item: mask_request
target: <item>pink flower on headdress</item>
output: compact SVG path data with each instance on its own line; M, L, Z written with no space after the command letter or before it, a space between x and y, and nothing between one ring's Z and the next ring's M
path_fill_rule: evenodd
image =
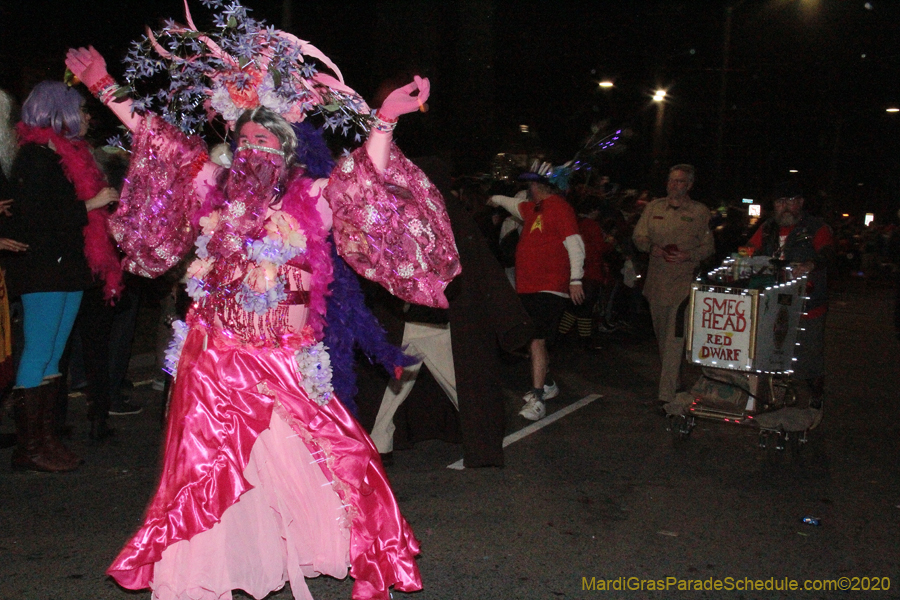
M264 73L256 69L249 67L245 67L237 77L242 80L240 85L232 78L226 78L225 85L232 100L236 107L243 109L252 109L258 107L260 104L258 93L258 88L264 77Z
M312 102L298 101L293 103L289 111L281 115L289 122L294 123L302 122L306 117L308 112L313 108Z

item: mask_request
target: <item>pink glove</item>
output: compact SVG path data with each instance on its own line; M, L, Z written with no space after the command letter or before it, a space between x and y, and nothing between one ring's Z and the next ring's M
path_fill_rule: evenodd
M389 121L396 120L400 115L410 113L422 109L430 94L430 83L428 79L415 76L414 81L391 92L377 111L380 118Z
M88 49L82 48L68 50L65 62L70 71L89 88L94 95L98 95L106 87L115 85L115 81L108 74L104 58L91 45Z

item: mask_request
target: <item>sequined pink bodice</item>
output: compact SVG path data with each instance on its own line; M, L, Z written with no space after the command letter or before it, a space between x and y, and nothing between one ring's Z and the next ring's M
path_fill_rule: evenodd
M246 310L241 298L242 286L246 273L258 266L241 251L228 258L217 260L206 278L209 293L195 304L195 312L206 323L214 326L226 336L240 342L256 346L271 345L278 346L302 334L308 317L309 273L301 261L296 259L287 264L274 267L274 275L285 282L286 299L261 313Z

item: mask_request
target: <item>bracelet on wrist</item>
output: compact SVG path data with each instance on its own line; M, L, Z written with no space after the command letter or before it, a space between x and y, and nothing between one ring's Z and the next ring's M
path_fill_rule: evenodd
M385 123L395 123L399 120L399 116L387 117L383 115L378 112L375 113L375 118Z
M115 98L120 89L122 89L120 85L114 83L104 88L103 88L97 96L102 103L106 104Z
M582 284L582 279L571 279L569 283L572 284Z
M392 132L395 128L397 124L397 118L392 121L387 121L376 115L372 122L372 129L384 133L388 133Z
M109 88L117 85L114 79L108 74L106 74L89 86L89 90L91 93L99 98L102 93Z

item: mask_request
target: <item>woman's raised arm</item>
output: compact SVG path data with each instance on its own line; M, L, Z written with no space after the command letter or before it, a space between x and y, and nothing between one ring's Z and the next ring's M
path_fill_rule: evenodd
M366 150L373 163L379 171L384 171L389 161L392 133L400 115L414 112L423 107L430 94L430 83L428 79L415 76L414 81L391 92L378 110L376 117L366 144Z
M67 66L72 73L87 86L90 91L109 107L129 130L135 131L140 117L132 113L132 102L130 98L116 98L116 92L121 88L108 73L106 67L106 62L97 50L91 46L87 48L69 49L65 61Z

